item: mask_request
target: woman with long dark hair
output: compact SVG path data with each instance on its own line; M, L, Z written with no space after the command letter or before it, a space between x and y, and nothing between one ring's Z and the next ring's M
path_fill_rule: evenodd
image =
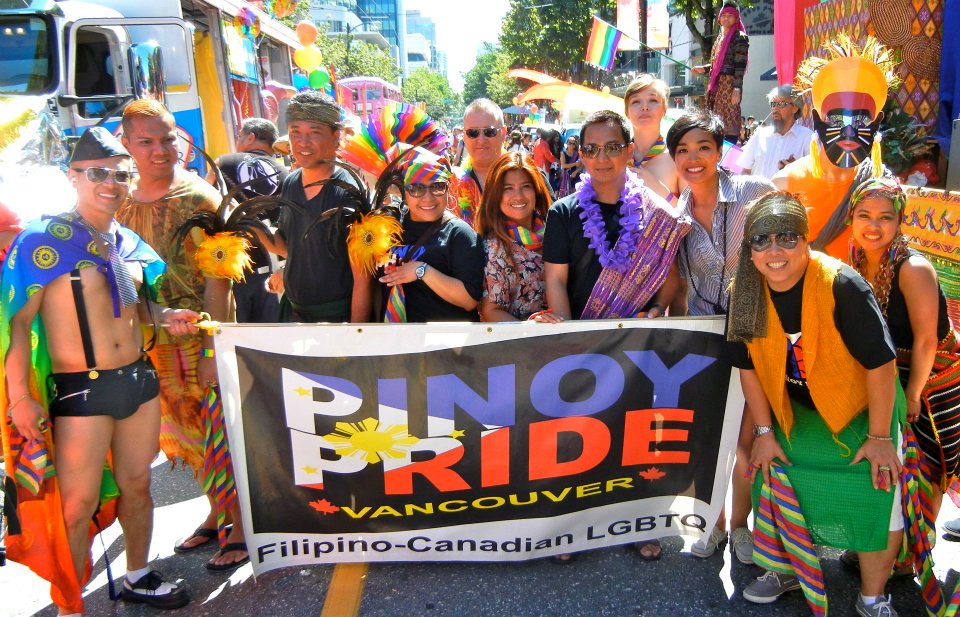
M545 308L542 250L546 216L550 203L549 191L541 175L530 158L518 153L509 153L500 157L491 168L481 204L477 227L486 249L487 259L485 270L484 296L479 305L483 321L501 321L524 320Z

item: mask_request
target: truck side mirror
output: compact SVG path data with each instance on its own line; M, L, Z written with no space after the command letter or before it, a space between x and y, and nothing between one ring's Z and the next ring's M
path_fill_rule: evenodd
M153 99L165 104L165 83L163 70L162 55L160 47L156 42L151 41L144 43L139 43L131 45L128 51L128 60L134 93L137 99L144 98Z
M52 15L27 15L9 14L0 16L0 95L17 95L46 96L55 93L59 87L58 54L56 42L56 28Z

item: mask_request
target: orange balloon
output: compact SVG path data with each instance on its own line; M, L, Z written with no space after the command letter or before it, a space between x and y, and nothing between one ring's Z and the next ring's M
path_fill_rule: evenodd
M308 75L314 71L318 67L322 64L322 53L314 46L310 45L297 50L294 54L294 63Z
M305 46L311 45L316 41L318 34L318 29L314 23L308 20L301 20L296 26L296 34L301 44Z
M531 112L529 113L535 114L539 112L539 109L537 105L531 105L529 111Z

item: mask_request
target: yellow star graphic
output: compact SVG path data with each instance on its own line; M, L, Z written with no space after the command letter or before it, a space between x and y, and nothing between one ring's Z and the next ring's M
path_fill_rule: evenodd
M305 466L303 469L306 474L317 474L318 470L316 468L309 466Z
M448 435L451 437L456 439L464 436L465 435L465 431L459 429L455 429Z
M312 390L305 388L301 386L297 388L293 391L295 392L301 396L306 396L312 393Z

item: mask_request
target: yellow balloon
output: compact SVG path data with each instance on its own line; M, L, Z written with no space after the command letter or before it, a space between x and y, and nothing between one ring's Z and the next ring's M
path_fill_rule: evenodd
M518 101L519 101L518 97L514 96L512 100L513 105L518 105Z
M322 53L314 46L310 45L297 50L294 54L294 63L308 75L318 68L322 64L323 60Z
M609 86L603 86L601 90L602 93L604 94L608 94L610 93L610 89Z

